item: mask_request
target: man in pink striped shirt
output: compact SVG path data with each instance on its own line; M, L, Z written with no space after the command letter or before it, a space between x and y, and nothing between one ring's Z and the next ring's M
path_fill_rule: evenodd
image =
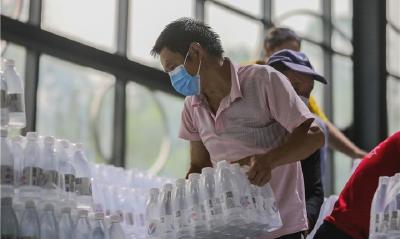
M274 191L283 224L282 228L268 234L261 238L301 238L301 232L307 229L307 221L305 207L303 177L301 167L298 161L307 157L323 145L324 137L319 127L313 123L314 117L298 96L284 75L268 66L254 65L240 67L232 63L228 58L224 58L219 36L203 23L187 18L183 18L170 23L161 33L152 50L152 55L159 55L164 70L169 73L173 87L180 93L186 96L182 117L180 137L190 141L190 167L188 174L201 171L203 167L211 166L222 160L233 162L238 161L249 165L248 177L252 183L261 186L269 182Z

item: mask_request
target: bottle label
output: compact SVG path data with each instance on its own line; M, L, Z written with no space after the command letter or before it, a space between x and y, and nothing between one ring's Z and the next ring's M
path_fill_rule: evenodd
M186 217L187 214L186 214L185 210L177 210L176 212L176 216L175 221L178 226L178 228L184 228L188 226L189 222L189 218Z
M75 182L75 176L71 174L66 174L64 175L65 185L65 191L68 192L74 192L76 191Z
M174 230L174 226L172 222L173 221L171 216L162 216L160 219L160 221L163 225L164 223L165 233L172 233Z
M59 184L59 175L57 171L53 170L47 170L49 171L45 171L44 176L42 183L42 187L48 189L54 189L58 188Z
M191 212L190 220L194 222L201 220L204 221L206 220L205 210L205 206L202 204L201 204L197 206L199 207L192 207Z
M172 213L172 207L171 200L172 192L168 191L170 192L167 192L167 203L165 205L165 214L168 215L172 215L173 211Z
M4 184L10 185L14 185L14 171L12 166L5 165L1 165L1 171L0 180L1 185L6 185Z
M224 199L225 205L227 209L231 209L236 207L235 203L234 198L233 192L229 191L224 194Z
M148 236L154 236L158 235L158 221L154 220L150 220L152 221L149 221L146 227L146 231Z
M7 108L7 101L6 103L7 97L7 93L5 89L1 89L0 92L0 108Z
M214 199L207 200L207 204L210 211L211 216L219 215L223 213L222 212L221 202L219 198L212 198Z
M250 196L246 196L248 195L241 197L240 202L242 208L249 209L253 209L253 202L251 200Z
M40 186L42 185L43 177L43 171L41 168L35 167L25 167L23 170L21 180L21 184L25 186Z
M75 183L77 184L75 184L77 195L82 196L92 196L91 178L76 178Z
M262 198L262 209L265 211L269 214L275 214L279 211L278 210L277 204L275 200L273 200L266 198Z
M10 113L18 113L23 112L23 100L22 94L19 94L15 93L13 94L8 94L7 96L7 100L8 108Z
M124 214L121 210L117 210L116 214L117 213L119 215L120 219L120 223L123 223L124 221Z
M145 226L145 218L143 214L139 214L139 218L140 226L143 226L141 227Z
M134 224L134 217L133 213L129 212L125 214L125 216L127 224L133 226Z

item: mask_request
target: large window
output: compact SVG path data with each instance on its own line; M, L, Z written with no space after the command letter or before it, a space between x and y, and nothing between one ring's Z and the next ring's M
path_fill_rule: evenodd
M345 129L353 125L353 62L351 58L353 53L352 38L352 0L331 0L331 14L327 13L326 1L318 0L168 0L109 0L105 1L89 0L82 1L76 0L3 0L1 4L2 14L22 22L28 22L30 11L33 18L41 15L40 28L66 38L83 44L85 53L96 48L101 50L100 55L121 61L121 66L103 67L90 60L81 61L55 49L42 52L31 45L23 47L2 41L2 56L14 59L20 75L25 79L25 64L29 65L27 79L34 80L33 87L37 82L38 89L32 89L30 97L37 95L36 128L41 134L55 136L85 143L91 161L112 163L123 162L130 168L138 168L160 174L176 177L183 176L189 164L189 154L188 143L178 137L183 98L177 97L146 87L135 82L139 78L134 74L126 76L124 66L133 61L140 63L137 71L141 82L152 81L163 86L156 89L168 89L169 81L161 82L152 75L161 69L158 59L152 57L149 53L157 37L167 23L182 17L200 17L220 35L225 54L236 63L247 64L262 57L264 32L268 24L260 19L268 20L269 15L274 25L291 27L303 37L302 49L309 57L316 71L322 74L331 73L328 86L316 82L313 94L321 108L332 111L331 120L339 129ZM392 133L400 129L400 57L399 34L400 25L399 0L387 0L387 68L388 72L387 89L389 132ZM339 192L349 176L351 160L342 154L333 152L334 191ZM125 155L117 154L112 145L119 140L123 141ZM272 2L272 9L265 9L270 12L264 13L262 8L268 1ZM128 49L116 58L116 50L125 48L125 40ZM129 9L119 7L119 3L128 3ZM36 77L35 65L39 65L39 78ZM41 5L41 11L35 8L29 9L30 5L35 6ZM127 19L128 25L117 26ZM330 26L332 22L332 33L325 31ZM119 128L125 128L125 135ZM124 19L126 11L129 15ZM127 39L119 39L126 35ZM125 105L125 109L117 107Z
M392 0L387 0L387 19L388 23L387 30L387 68L389 75L387 82L388 122L389 130L389 134L392 134L400 130L400 1Z
M71 39L77 40L98 48L113 52L116 48L115 38L116 18L116 0L99 1L97 0L56 0L43 0L42 15L42 28L64 36Z
M153 173L160 173L167 176L183 176L188 167L188 143L178 138L178 134L183 104L183 99L174 97L161 92L153 92L144 87L134 83L129 83L126 89L127 99L127 107L126 160L126 164L128 168L136 168L144 170L149 170Z
M113 76L96 70L60 60L56 58L44 55L40 60L40 67L37 106L37 131L42 135L50 135L60 138L68 139L73 142L80 142L84 144L89 159L96 162L107 162L111 157L111 149L113 134L114 94L114 85L115 81Z
M132 59L161 69L161 66L158 60L154 58L150 55L150 51L160 33L165 26L167 24L181 17L193 17L193 0L171 0L167 1L153 0L133 0L130 7L129 34L130 35L129 42L129 49L128 54Z
M2 0L1 3L1 14L7 16L11 18L25 22L28 20L29 12L29 6L30 0Z
M236 63L247 64L260 58L262 51L262 31L263 27L261 23L256 21L247 19L242 16L235 14L212 3L206 2L205 9L205 22L210 25L220 37L226 56L230 58Z

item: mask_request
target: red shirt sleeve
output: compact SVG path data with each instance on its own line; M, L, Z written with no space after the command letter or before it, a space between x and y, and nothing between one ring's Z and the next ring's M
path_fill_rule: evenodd
M377 187L380 176L392 176L400 171L400 130L381 143L376 147L364 158L347 183L339 196L339 198L335 204L333 211L325 220L336 226L336 227L355 239L368 238L369 233L370 211L372 199Z

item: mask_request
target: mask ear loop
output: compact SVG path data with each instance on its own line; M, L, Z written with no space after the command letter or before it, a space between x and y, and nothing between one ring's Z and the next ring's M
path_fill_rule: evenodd
M200 59L199 65L197 73L198 76L201 68L202 60Z
M185 57L184 61L183 66L185 66L186 62L189 52L189 50L188 50Z

